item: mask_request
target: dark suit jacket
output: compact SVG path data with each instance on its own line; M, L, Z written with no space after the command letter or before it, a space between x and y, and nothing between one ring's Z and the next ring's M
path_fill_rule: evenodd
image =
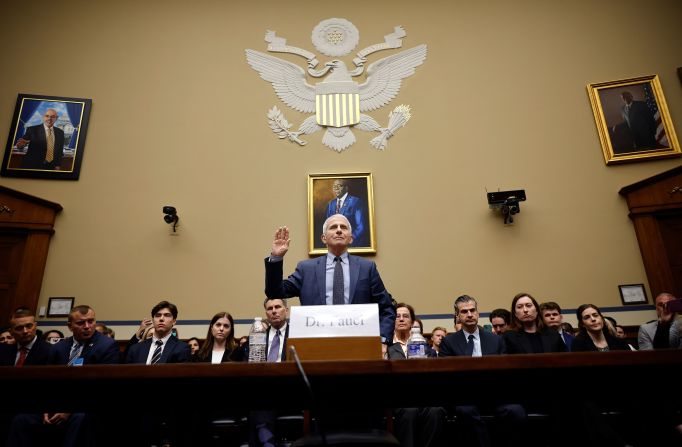
M573 352L598 351L591 338L586 334L580 334L574 339L573 346ZM614 337L609 334L604 334L610 351L617 350L630 350L629 346L624 340Z
M361 201L358 197L348 194L345 201L344 201L339 213L345 216L351 224L353 240L352 246L365 246L369 245L368 241L367 232L365 226L364 208ZM336 213L336 207L338 199L335 198L329 202L326 213L325 218L329 218Z
M287 298L298 296L302 305L326 305L326 255L317 258L299 262L294 273L287 278L283 280L283 262L270 262L268 258L265 259L266 276L265 281L265 295L270 298ZM388 340L392 340L394 330L395 312L392 305L390 296L386 290L374 262L357 256L349 255L350 286L349 295L351 304L358 304L377 303L379 307L380 328L381 336Z
M119 349L115 340L100 334L96 330L88 342L86 342L80 355L84 360L84 365L95 364L115 364L119 363ZM68 337L53 346L49 362L50 364L61 365L67 365L70 353L73 343L73 337Z
M644 101L632 101L629 113L624 105L621 111L624 121L627 122L632 134L636 149L650 148L657 148L656 135L657 125L654 116L654 114Z
M526 334L519 331L509 330L503 334L505 346L508 354L530 354L534 353L532 346ZM565 345L556 331L545 329L539 333L543 349L542 353L557 352L566 352L567 350Z
M63 154L64 140L64 131L56 127L53 128L55 138L53 163L46 165L45 157L47 150L47 140L44 125L42 124L33 126L27 128L23 138L30 141L22 162L22 168L33 169L53 169L53 167L60 165Z
M562 331L562 334L560 335L565 343L568 352L572 351L572 344L575 338L576 337L572 335L565 331Z
M52 350L52 345L38 338L25 359L24 366L40 365L44 365L48 364L50 355ZM18 344L12 345L0 345L0 366L14 366L18 349Z
M440 351L440 356L444 357L449 356L464 356L465 354L468 333L462 329L456 332L446 335L441 342ZM506 354L506 350L503 339L495 334L484 331L482 328L479 328L479 333L480 339L482 356Z
M175 337L171 336L164 347L162 353L159 363L178 363L189 362L191 358L191 350L188 344L179 340ZM147 359L152 343L153 339L149 338L130 347L125 363L146 364Z

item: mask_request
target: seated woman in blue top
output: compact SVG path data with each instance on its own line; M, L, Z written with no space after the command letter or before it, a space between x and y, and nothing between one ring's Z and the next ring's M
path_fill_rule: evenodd
M595 305L591 304L582 304L576 311L580 332L575 338L573 346L573 352L590 351L596 351L603 352L615 350L629 350L627 343L611 334L607 326L599 308Z

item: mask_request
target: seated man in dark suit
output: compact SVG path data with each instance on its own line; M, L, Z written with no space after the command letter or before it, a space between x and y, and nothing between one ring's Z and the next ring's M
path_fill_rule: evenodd
M94 309L86 305L80 305L71 309L67 321L68 328L72 331L73 335L52 346L48 360L48 364L57 365L78 366L96 364L118 364L119 356L118 346L115 341L98 333L94 328L96 322ZM41 431L35 429L43 425L48 425L61 428L65 434L63 446L71 446L80 443L96 445L95 420L94 415L79 413L58 413L24 414L15 417L11 426L7 446L32 446L36 441L35 436Z
M189 362L191 357L189 345L172 336L171 332L176 322L178 311L175 305L166 301L162 301L152 308L151 315L153 320L154 332L153 337L137 343L130 347L126 359L126 363L148 364L146 365L161 363L178 363Z
M51 353L52 345L40 339L36 334L37 326L34 313L27 309L21 309L14 312L10 321L10 326L9 330L11 334L16 341L14 345L1 345L7 348L0 351L0 366L18 366L43 365L47 364Z
M455 300L454 309L462 326L461 330L446 336L441 343L440 355L444 357L451 356L466 356L475 357L504 354L506 352L503 339L495 334L484 331L478 325L479 314L476 301L472 296L462 295ZM517 445L512 437L519 429L519 424L526 422L526 413L521 405L511 404L504 405L495 403L491 409L500 423L500 437L507 440L510 445ZM479 445L484 447L491 446L491 439L485 423L481 418L479 407L472 405L456 405L455 414L473 428Z
M182 363L191 361L191 351L189 345L179 340L171 333L177 319L178 310L175 305L167 301L161 301L151 309L151 314L154 331L153 336L131 346L127 354L126 363L153 365L169 363ZM176 412L172 406L169 405L153 413L141 413L133 428L139 430L132 444L149 446L161 440L160 445L166 444L170 439L177 443L187 442L185 438L189 435L188 422L182 414Z
M555 330L559 335L564 343L567 351L571 351L574 335L563 331L562 325L563 319L561 307L556 302L546 302L540 304L540 312L544 323L547 328Z

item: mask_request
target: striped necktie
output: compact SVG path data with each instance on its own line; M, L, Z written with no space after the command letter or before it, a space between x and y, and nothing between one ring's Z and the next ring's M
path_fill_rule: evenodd
M72 366L76 359L81 355L83 347L82 343L78 342L72 347L67 365L68 366Z
M162 352L162 348L163 342L162 340L158 340L155 342L156 346L151 360L151 364L156 364L159 362Z

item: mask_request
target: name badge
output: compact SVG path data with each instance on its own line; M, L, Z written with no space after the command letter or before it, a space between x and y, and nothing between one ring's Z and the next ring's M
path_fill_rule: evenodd
M292 306L290 310L289 333L289 338L317 338L340 337L355 337L380 336L378 304L332 305L310 306Z

